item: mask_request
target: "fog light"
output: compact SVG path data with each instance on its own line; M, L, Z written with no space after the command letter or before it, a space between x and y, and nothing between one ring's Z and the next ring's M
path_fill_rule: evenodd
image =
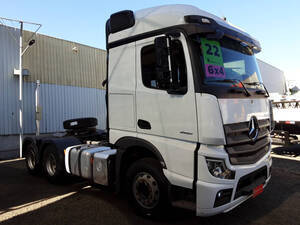
M234 179L235 175L235 171L232 171L227 168L224 161L220 159L218 159L206 158L206 160L209 172L215 177L223 179Z
M226 190L222 190L217 193L214 204L214 207L216 207L229 203L231 199L233 189L224 189Z

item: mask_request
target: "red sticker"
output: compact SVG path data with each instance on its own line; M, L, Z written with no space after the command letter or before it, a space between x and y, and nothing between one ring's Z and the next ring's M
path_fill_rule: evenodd
M213 65L209 64L205 64L205 66L206 76L208 77L225 78L226 76L225 71L223 66Z
M254 198L259 195L263 192L263 184L260 185L255 188L254 187L253 194L253 198Z

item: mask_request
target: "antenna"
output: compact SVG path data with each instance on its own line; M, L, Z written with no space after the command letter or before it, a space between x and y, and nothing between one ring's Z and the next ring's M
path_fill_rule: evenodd
M227 21L227 18L221 9L218 9L219 13L221 16L222 20Z

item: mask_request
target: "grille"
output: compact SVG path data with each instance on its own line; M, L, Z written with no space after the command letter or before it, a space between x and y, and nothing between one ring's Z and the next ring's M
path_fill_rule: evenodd
M241 177L238 183L235 196L234 198L236 199L237 198L244 195L249 195L253 193L253 189L259 185L262 184L264 184L266 179L267 179L267 167L265 166L251 173L246 175L243 177Z
M268 151L270 142L269 133L270 121L267 119L258 121L259 131L256 141L252 141L248 136L249 128L249 122L246 122L231 124L224 125L224 129L227 141L227 143L225 147L230 159L231 164L235 165L252 164L256 162L264 156Z

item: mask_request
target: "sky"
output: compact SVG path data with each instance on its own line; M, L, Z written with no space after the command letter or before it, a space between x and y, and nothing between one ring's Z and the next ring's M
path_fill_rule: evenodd
M187 0L183 1L169 0L111 0L107 1L95 0L42 0L0 0L1 5L0 10L0 17L15 19L33 22L43 24L39 33L99 48L105 49L105 23L111 14L121 10L129 9L133 11L154 6L169 4L189 4L221 17L225 16L229 22L241 28L260 41L263 50L256 57L284 71L287 80L300 80L300 0L253 0L249 1L233 0ZM30 30L35 29L26 25L25 29ZM8 21L6 25L11 25Z

